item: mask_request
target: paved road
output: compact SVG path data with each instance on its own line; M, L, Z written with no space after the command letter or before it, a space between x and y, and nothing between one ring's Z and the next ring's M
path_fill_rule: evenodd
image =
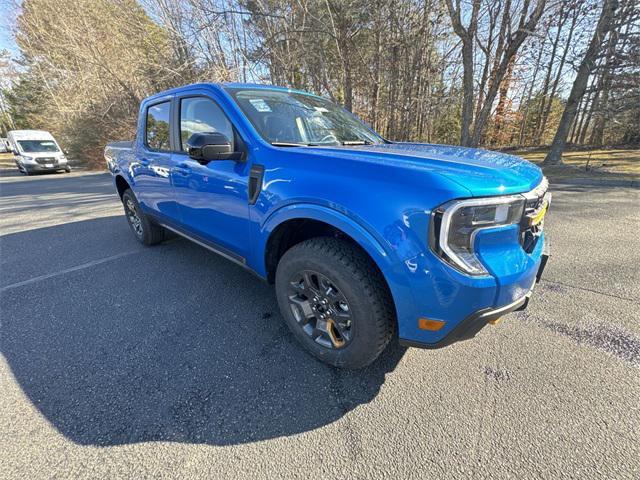
M484 330L477 339L437 351L391 348L376 364L361 372L336 371L317 362L301 351L283 326L272 289L238 267L186 241L175 239L154 248L142 248L129 232L107 174L78 174L31 177L7 176L0 178L0 292L1 300L0 421L0 478L173 478L180 476L217 478L364 478L640 478L640 291L639 190L556 186L553 209L547 222L555 253L530 308Z

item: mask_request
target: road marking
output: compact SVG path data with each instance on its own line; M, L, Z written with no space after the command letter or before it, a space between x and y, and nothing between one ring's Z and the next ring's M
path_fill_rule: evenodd
M5 286L0 288L0 293L13 289L48 279L54 277L81 270L117 259L140 252L140 250L135 250L118 254L89 262L52 273L35 277L30 279Z

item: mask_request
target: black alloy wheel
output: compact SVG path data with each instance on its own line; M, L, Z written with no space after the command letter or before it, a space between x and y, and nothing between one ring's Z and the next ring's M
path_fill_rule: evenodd
M296 320L304 332L318 344L331 349L337 349L347 347L352 337L352 330L351 313L347 299L327 276L312 270L303 270L293 275L289 283L288 296L291 310Z
M127 220L137 240L148 246L157 244L163 241L165 237L164 228L153 221L149 216L145 215L131 189L126 189L122 196L122 202Z
M142 239L144 234L142 222L131 197L124 199L124 206L128 221L135 235L140 239Z

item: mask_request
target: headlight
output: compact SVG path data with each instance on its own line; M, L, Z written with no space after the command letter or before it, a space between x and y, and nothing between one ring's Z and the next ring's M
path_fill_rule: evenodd
M23 161L25 161L30 162L34 160L34 157L33 157L22 155L21 157Z
M432 224L430 241L432 249L446 261L456 268L470 275L488 275L487 271L480 261L474 251L475 236L480 230L519 223L523 214L525 199L522 195L476 199L462 200L449 202L436 209L432 218Z

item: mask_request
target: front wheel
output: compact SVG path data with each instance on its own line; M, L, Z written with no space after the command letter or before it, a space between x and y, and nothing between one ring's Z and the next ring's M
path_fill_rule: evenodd
M122 201L127 220L137 240L148 246L157 244L164 240L164 228L154 223L148 216L143 213L135 196L131 190L127 189L123 194Z
M301 242L285 252L278 265L276 275L276 294L282 314L293 333L302 345L313 355L324 362L337 367L360 368L372 363L388 344L393 334L395 322L392 300L384 280L369 258L355 245L337 238L320 237Z

